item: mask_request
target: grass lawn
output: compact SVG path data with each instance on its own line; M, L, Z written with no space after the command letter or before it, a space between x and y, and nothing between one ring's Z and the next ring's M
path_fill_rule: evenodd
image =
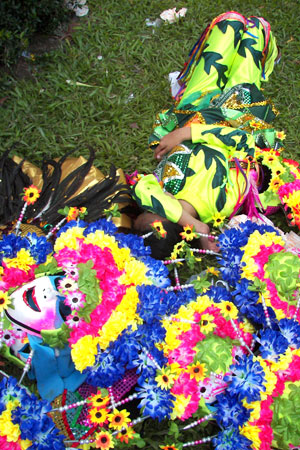
M65 40L62 48L37 58L31 65L33 80L17 81L6 75L1 75L0 98L8 97L1 107L0 135L3 150L15 143L19 144L14 151L37 163L44 156L59 156L71 149L76 149L77 154L87 154L87 144L97 151L97 165L106 171L111 162L127 171L148 171L154 168L155 162L147 148L147 141L156 113L172 104L167 74L181 68L191 47L203 29L213 17L227 10L236 10L246 15L263 15L271 24L282 52L282 61L272 74L270 82L265 84L265 94L273 99L281 114L277 119L277 129L284 129L287 135L285 148L290 156L297 156L299 145L298 128L300 80L299 66L300 62L299 21L299 6L297 0L279 1L228 1L189 0L185 1L129 0L121 2L117 0L88 0L90 11L88 16L81 18L70 42ZM164 24L158 28L147 27L145 19L155 20L163 9L188 7L187 16L176 24ZM89 87L69 84L65 81L87 83Z
M0 99L7 98L1 104L0 136L3 150L17 144L13 152L37 163L44 157L57 157L72 149L76 149L75 155L88 155L88 145L96 150L96 165L105 172L112 163L128 172L136 170L147 172L155 167L153 156L147 149L147 141L157 112L172 105L168 77L169 72L180 70L192 46L206 25L217 15L228 10L235 10L245 15L263 16L270 22L282 53L282 59L264 88L265 95L272 98L280 112L275 127L286 132L286 155L300 160L299 127L300 79L299 0L254 0L250 1L238 0L188 0L184 1L168 0L88 0L89 15L80 19L70 41L64 40L61 48L37 58L31 64L33 78L29 80L17 80L2 72L0 87ZM159 28L147 27L145 19L155 20L162 11L175 7L188 7L187 16L175 24L162 24ZM143 434L147 436L147 449L158 449L165 435L164 424L145 423ZM185 442L199 439L199 427L186 433ZM77 81L89 86L76 85ZM207 434L214 431L206 429Z

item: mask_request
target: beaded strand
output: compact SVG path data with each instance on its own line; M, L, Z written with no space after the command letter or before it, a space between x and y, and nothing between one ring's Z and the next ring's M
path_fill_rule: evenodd
M2 311L0 317L0 349L2 348L3 342L3 338L4 334L3 330L4 322L3 324L4 318L4 311Z
M236 324L232 318L230 318L230 321L239 340L242 346L246 348L250 354L252 354L254 356L252 351L246 343L240 332L240 331Z
M15 231L15 233L18 237L19 233L19 229L25 214L27 207L27 202L25 202L23 206L19 217L16 224Z
M212 413L211 413L193 422L186 426L181 428L183 430L187 430L196 426L213 418L214 414Z
M21 377L18 383L18 385L22 385L21 384L27 372L29 371L31 364L34 353L34 350L32 349L27 359L24 367L23 370Z
M65 216L58 224L54 226L50 232L49 232L46 236L47 241L56 231L58 231L65 221L67 220Z
M295 311L294 316L293 314L293 319L297 319L298 311L299 313L300 303L300 295L299 295Z
M198 445L212 441L212 439L216 437L217 436L213 436L211 437L205 437L199 440L193 441L188 442L183 444L182 447L193 446Z
M271 328L271 323L270 319L269 314L265 300L262 294L261 293L261 297L262 305L266 319L267 326L270 328Z

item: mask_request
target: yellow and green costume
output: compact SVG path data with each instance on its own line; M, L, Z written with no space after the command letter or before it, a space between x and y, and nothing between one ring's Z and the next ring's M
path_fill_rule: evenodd
M266 81L273 69L278 53L276 42L271 32L269 24L262 18L252 17L248 19L236 12L228 12L216 18L206 29L190 53L190 57L179 77L182 85L172 108L159 114L152 134L149 140L150 148L156 148L161 138L178 127L191 127L192 140L183 142L180 146L174 148L159 164L155 171L155 176L147 175L134 187L134 196L141 207L161 215L174 222L178 221L182 212L180 204L163 192L170 192L177 200L186 200L195 208L202 222L210 222L217 213L229 217L242 197L247 185L246 172L250 170L256 147L273 147L275 143L275 130L269 125L277 113L271 102L265 99L260 90L261 81ZM158 181L163 183L163 190Z

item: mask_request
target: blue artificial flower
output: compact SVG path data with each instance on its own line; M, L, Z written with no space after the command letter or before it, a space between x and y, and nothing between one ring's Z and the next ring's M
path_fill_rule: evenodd
M114 358L112 354L107 350L103 352L98 354L96 358L96 364L91 369L90 367L84 370L84 372L87 376L86 382L90 384L99 388L106 388L110 386L121 379L125 373L125 369L123 365Z
M232 296L230 292L226 287L219 285L215 286L213 285L207 290L205 294L209 297L212 298L215 303L219 303L223 301L228 301L233 302Z
M296 320L284 318L279 321L279 328L282 334L288 342L289 345L298 348L300 347L300 325Z
M16 379L12 377L8 378L4 376L0 382L0 414L6 409L6 405L9 400L13 399L17 399L21 404L26 401L28 395L25 389L21 387L16 383L18 383Z
M238 229L232 228L228 230L218 236L218 244L222 253L228 253L233 251L233 249L237 249L245 245L247 245L246 244L248 240L248 236L245 234L247 233L243 234Z
M8 235L2 235L2 239L0 242L0 258L2 263L3 257L10 258L14 258L16 257L19 250L23 249L27 249L30 247L30 243L27 239L20 236L16 236L16 235L12 233Z
M130 364L133 360L137 358L142 349L141 345L136 336L135 332L131 332L131 327L121 334L116 341L112 342L109 348L110 352L117 361L124 365Z
M136 336L142 346L143 346L151 351L154 346L158 343L164 340L166 334L166 330L161 323L157 318L153 317L152 322L145 323L139 326L136 332Z
M235 429L232 427L219 432L217 437L213 439L213 445L215 446L215 450L251 450L252 442L247 438L242 435Z
M267 330L261 331L260 338L260 348L261 356L266 359L273 359L284 353L288 347L289 344L286 338L278 331L270 329L265 329Z
M230 382L226 391L233 395L237 395L240 399L247 398L248 403L260 399L261 391L265 391L265 387L263 383L266 382L264 370L258 361L255 361L252 355L248 356L244 355L240 360L238 364L232 365L230 367L231 374L224 377L224 381Z
M173 401L175 401L175 397L168 391L162 390L154 381L148 382L150 383L145 382L138 388L136 390L138 397L141 401L138 406L138 407L142 409L143 416L150 416L154 419L158 419L160 421L164 419L169 418L174 406Z
M218 258L220 265L220 271L224 280L232 284L236 283L240 279L241 271L241 261L243 253L239 248L234 251L228 252L228 254L222 253L222 258Z
M255 321L257 323L262 323L262 317L264 314L261 304L257 305L259 295L257 291L253 291L249 289L249 288L252 283L248 280L242 277L239 282L240 283L236 283L232 293L234 303L238 308L240 313L250 319ZM259 310L258 306L260 306L262 311Z
M83 233L85 237L86 236L91 233L93 233L98 230L101 230L108 234L114 234L117 232L117 228L115 224L112 222L105 219L100 219L96 221L89 224L86 224L87 226Z
M144 244L144 240L141 236L130 234L116 233L115 238L119 244L120 248L127 247L131 250L132 255L137 258L149 255L151 254L151 249L149 246L145 246Z
M169 277L169 271L165 265L160 261L153 258L149 256L148 256L146 257L141 258L141 261L147 266L148 272L147 270L146 276L152 281L154 285L161 288L165 288L171 285L171 281Z
M47 258L48 255L52 253L53 249L53 247L51 243L47 241L46 237L43 236L39 237L34 233L27 233L26 238L30 244L30 253L37 263L37 264L41 264L45 262Z
M214 416L217 422L220 427L233 427L237 428L247 422L250 416L250 409L246 409L242 404L240 400L237 395L233 395L228 392L226 392L216 396L217 402L217 410Z
M163 294L161 289L155 286L151 285L143 285L137 287L137 291L139 295L139 302L137 306L137 312L142 319L147 322L152 322L153 320L157 320L157 316L161 317L165 315L166 311L166 306L163 301Z
M56 237L58 237L69 229L75 227L85 228L87 225L87 223L85 221L81 220L72 220L64 224L62 228L60 228L56 234Z

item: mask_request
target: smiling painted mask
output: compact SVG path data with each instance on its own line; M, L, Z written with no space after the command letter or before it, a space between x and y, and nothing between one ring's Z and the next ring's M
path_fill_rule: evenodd
M63 323L65 318L71 311L69 307L64 304L64 297L57 291L57 283L63 277L59 276L43 276L32 281L24 285L12 293L10 297L13 308L8 307L6 311L6 315L11 322L24 329L27 333L32 334L37 336L41 336L41 330L53 330L59 328Z

